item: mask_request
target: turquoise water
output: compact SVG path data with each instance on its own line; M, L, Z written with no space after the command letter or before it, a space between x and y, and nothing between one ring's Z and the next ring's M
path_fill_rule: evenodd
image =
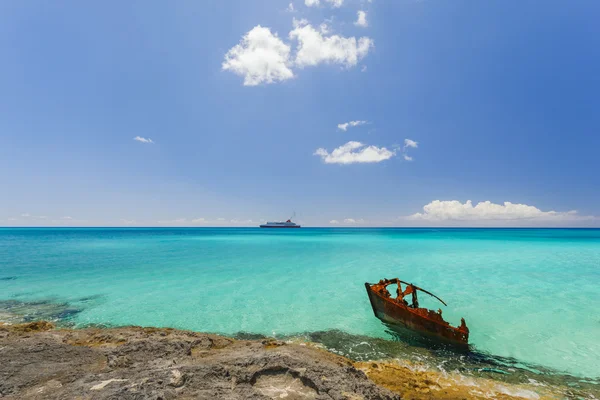
M335 329L346 333L391 339L384 326L374 317L365 292L364 283L397 276L433 291L450 305L442 308L446 319L457 325L463 315L471 331L471 342L478 352L514 359L526 365L538 365L581 377L600 378L600 229L337 229L261 230L257 228L168 228L111 229L105 228L56 229L0 228L0 305L0 317L20 304L64 305L57 317L80 327L89 324L165 326L230 334L245 332L272 335L292 335ZM421 296L422 305L438 308L436 303Z

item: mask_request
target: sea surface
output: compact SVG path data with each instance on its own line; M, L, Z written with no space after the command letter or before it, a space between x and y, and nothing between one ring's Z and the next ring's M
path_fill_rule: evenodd
M283 337L307 337L339 352L359 359L408 351L404 343L373 315L363 283L398 277L428 289L446 301L448 308L421 294L421 305L443 310L443 317L456 326L463 316L470 328L473 366L481 360L491 360L508 374L520 369L548 376L555 374L597 385L600 374L600 229L485 229L305 228L293 230L262 230L258 228L0 228L0 320L14 320L16 315L26 320L48 318L76 327L95 325L117 326L126 325L161 326L242 336L265 335ZM443 353L427 353L435 363L463 360L465 355L444 359ZM410 347L415 355L422 351L417 347Z

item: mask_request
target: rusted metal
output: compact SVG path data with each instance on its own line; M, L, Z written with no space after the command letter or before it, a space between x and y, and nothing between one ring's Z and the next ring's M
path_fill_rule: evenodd
M442 312L439 308L437 312L428 309L419 307L417 291L421 291L434 297L445 305L444 301L435 295L410 283L395 279L383 279L375 284L365 283L366 288L374 314L378 318L387 323L394 324L401 324L412 330L457 344L468 344L469 330L462 318L461 325L457 327L452 326L442 318ZM396 291L397 297L393 299L387 287L394 284L398 285ZM408 295L412 296L410 304L404 299ZM402 283L407 287L402 291Z

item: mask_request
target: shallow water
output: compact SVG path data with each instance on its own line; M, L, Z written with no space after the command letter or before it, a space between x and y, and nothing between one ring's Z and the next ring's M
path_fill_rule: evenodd
M579 378L600 378L600 229L335 229L261 230L257 228L135 229L0 228L0 319L12 312L33 320L45 314L80 327L88 324L165 326L230 334L242 332L279 336L304 335L331 330L373 338L394 339L383 324L373 316L363 283L397 276L434 292L450 305L443 308L444 317L455 325L463 315L471 331L470 341L476 353L544 373L569 374ZM421 295L421 304L437 309L439 305Z

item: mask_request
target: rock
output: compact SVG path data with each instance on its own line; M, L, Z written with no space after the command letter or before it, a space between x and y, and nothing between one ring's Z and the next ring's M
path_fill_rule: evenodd
M264 339L246 340L235 340L214 335L168 329L131 327L114 329L50 330L51 324L40 323L26 326L3 326L4 335L0 335L0 399L63 399L68 398L119 399L239 399L375 399L384 400L399 399L398 395L376 385L346 359L309 346Z
M111 379L103 381L102 382L91 387L90 390L101 390L105 388L108 385L114 382L124 382L128 380L126 379Z
M172 375L171 378L169 382L169 385L177 388L183 386L185 382L185 375L180 372L179 370L175 369L170 371Z
M23 333L36 332L43 331L47 331L55 328L55 325L49 322L45 321L36 321L34 322L26 323L22 324L10 325L3 325L2 327L4 330Z

